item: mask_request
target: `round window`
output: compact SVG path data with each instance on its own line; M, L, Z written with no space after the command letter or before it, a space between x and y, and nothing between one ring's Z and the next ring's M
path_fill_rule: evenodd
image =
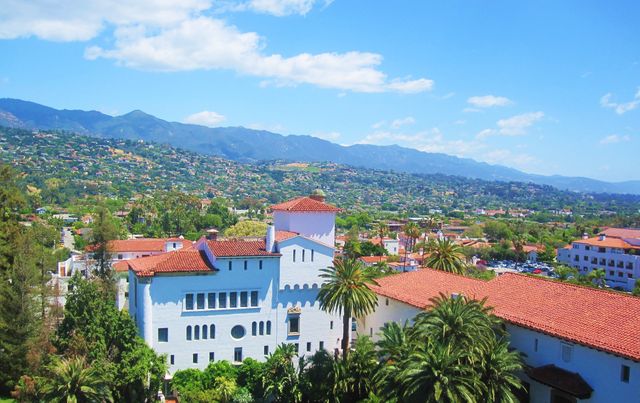
M235 325L231 330L231 336L235 339L240 339L244 337L245 335L245 329L244 327L240 325Z

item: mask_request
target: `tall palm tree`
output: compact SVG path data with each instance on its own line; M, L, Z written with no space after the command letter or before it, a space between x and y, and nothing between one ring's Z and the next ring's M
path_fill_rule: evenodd
M489 402L515 403L519 401L517 397L512 392L523 387L515 372L522 370L522 361L519 353L513 351L509 351L509 342L505 339L492 338L489 346L483 351L482 358L482 366L481 381L485 386L485 390L484 401Z
M381 328L380 337L376 344L378 351L380 366L379 370L375 374L374 379L382 397L389 401L396 398L398 391L401 390L401 378L400 373L402 369L401 365L408 357L412 350L411 342L408 336L409 327L406 323L402 326L395 322L388 322Z
M411 247L412 251L415 244L416 240L420 237L421 231L420 227L414 222L408 222L403 228L404 235L409 239L409 243L405 247L405 257L403 265L403 271L405 271L406 264L407 260L408 251Z
M450 240L445 238L446 239L438 239L429 244L428 251L430 255L425 261L425 266L435 269L453 273L462 274L464 271L466 266L465 257L460 246Z
M113 401L111 394L101 373L94 367L87 367L83 357L75 357L73 358L58 360L48 367L49 373L43 387L43 392L45 401L65 403L92 402L100 403Z
M377 234L381 241L381 245L384 247L383 239L389 234L389 231L387 223L381 219L376 226L375 230Z
M377 304L377 296L369 287L369 285L377 285L372 271L366 269L361 261L353 259L335 259L333 267L321 270L320 277L325 280L318 293L317 299L320 303L320 307L324 310L331 313L342 313L343 319L343 333L342 342L343 358L346 359L348 354L351 318L363 316L373 312Z
M517 271L519 261L521 256L524 254L524 250L525 240L523 236L521 235L514 235L512 239L511 240L513 247L515 251L516 259L515 264L515 268Z

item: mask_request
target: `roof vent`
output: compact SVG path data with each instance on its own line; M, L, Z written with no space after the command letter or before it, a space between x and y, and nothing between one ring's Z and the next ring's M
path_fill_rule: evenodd
M606 234L603 233L599 235L599 240L601 241L605 241L606 239Z

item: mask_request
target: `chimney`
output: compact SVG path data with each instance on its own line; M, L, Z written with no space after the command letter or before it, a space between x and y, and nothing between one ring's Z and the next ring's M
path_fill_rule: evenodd
M582 239L588 239L589 237L587 233L585 231L582 235Z
M599 236L599 240L602 241L606 240L606 234L602 233Z
M266 236L265 241L265 248L267 252L275 252L275 237L276 237L274 225L269 225L267 228Z
M206 239L214 241L217 240L218 235L219 231L217 229L213 228L206 230Z
M321 202L325 202L326 196L324 192L320 189L315 189L309 196L309 198Z

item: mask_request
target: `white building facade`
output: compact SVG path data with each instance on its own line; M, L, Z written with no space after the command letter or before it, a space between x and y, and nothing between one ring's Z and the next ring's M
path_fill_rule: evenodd
M605 271L605 279L609 287L617 287L629 291L633 290L636 280L640 275L640 230L628 230L612 228L604 231L596 237L585 237L572 243L570 248L559 249L557 253L557 260L561 263L573 267L583 274L587 274L596 269L601 269Z
M167 355L171 371L189 368L205 368L212 360L225 360L239 362L248 357L263 361L281 343L295 344L300 356L324 349L332 352L340 346L341 330L341 317L322 311L316 299L322 280L319 276L321 270L332 265L334 253L335 215L339 209L308 197L273 206L275 225L269 227L265 239L258 241L214 240L200 239L193 248L129 261L129 311L135 321L144 340L159 353Z

